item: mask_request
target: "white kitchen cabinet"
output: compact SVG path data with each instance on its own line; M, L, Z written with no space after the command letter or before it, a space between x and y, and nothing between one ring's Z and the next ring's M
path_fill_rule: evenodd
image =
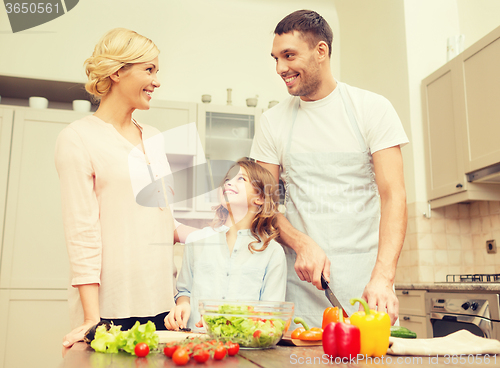
M456 94L461 82L458 65L459 60L455 58L422 81L422 100L424 123L424 137L427 168L427 193L430 200L461 192L467 190L462 151L462 132L457 118L460 112L459 101Z
M498 67L500 60L500 27L499 27L430 75L422 81L422 102L427 184L427 195L432 207L435 208L466 201L479 200L500 201L500 185L468 182L465 174L500 162L500 147L497 142L500 131L498 120L500 113L500 87L497 82L500 78Z
M212 207L218 204L217 195L217 189L230 166L240 158L249 156L253 137L263 110L254 108L198 104L198 118L197 122L203 149L207 164L205 172L197 171L199 175L196 179L197 193L204 193L196 197L196 210L201 211L212 211Z
M13 120L13 109L5 108L0 108L0 224L4 224L8 177L11 143L11 139ZM1 240L3 237L3 226L0 226L0 254L2 254L2 244Z
M69 267L62 222L61 203L58 177L54 162L54 149L57 137L62 129L85 114L61 110L37 110L26 108L15 108L13 129L4 235L0 274L0 288L42 289L47 288L66 288L68 284Z
M465 158L465 172L471 172L500 162L500 145L498 141L500 134L500 125L499 121L500 113L500 26L498 28L465 50L461 58L461 69L465 86L462 103L464 107L463 115L465 118L462 127L463 134L466 138L464 146Z
M399 317L400 325L407 328L412 331L416 333L417 338L429 338L428 334L427 321L427 317L423 316L417 316L400 313Z
M0 368L52 367L59 367L62 362L62 339L70 330L67 296L67 290L18 290L0 289Z
M400 325L407 328L416 333L418 338L428 338L428 332L426 320L425 300L426 290L408 290L396 290L396 294L399 301L399 321Z
M135 110L133 116L138 122L153 126L162 132L167 138L171 136L168 131L178 127L192 123L196 123L196 103L161 101L152 99L150 103L150 110ZM187 130L182 130L182 134L175 134L175 139L169 139L166 143L166 153L174 155L196 155L196 143Z

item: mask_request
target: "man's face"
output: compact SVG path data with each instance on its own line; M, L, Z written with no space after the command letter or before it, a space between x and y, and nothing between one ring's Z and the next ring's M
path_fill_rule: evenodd
M321 79L319 65L315 57L315 48L311 49L308 42L303 38L299 32L295 31L291 33L285 33L281 35L275 35L271 55L276 61L276 71L281 76L285 83L290 94L294 96L301 96L302 100L307 100L318 91L321 83Z

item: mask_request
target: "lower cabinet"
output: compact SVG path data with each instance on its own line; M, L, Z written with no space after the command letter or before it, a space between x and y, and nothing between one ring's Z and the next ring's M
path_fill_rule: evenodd
M409 329L417 334L417 338L427 338L427 326L426 321L427 317L423 316L413 316L411 315L399 314L400 325Z
M399 301L399 321L400 325L407 328L416 333L418 338L425 338L429 337L426 321L425 298L426 290L395 290Z
M70 330L67 296L67 290L18 290L0 289L0 368L57 367L62 364L62 339Z

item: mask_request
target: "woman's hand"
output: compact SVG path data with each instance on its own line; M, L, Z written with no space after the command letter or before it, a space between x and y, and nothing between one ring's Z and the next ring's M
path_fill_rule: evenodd
M191 309L189 300L187 301L179 302L176 306L171 309L169 313L165 318L165 325L168 330L179 330L179 328L186 328L189 318Z
M82 325L76 328L69 333L65 337L64 335L62 346L63 344L63 358L66 353L73 345L75 342L82 341L87 330L98 323L100 321L94 321L88 320L90 321L85 321Z

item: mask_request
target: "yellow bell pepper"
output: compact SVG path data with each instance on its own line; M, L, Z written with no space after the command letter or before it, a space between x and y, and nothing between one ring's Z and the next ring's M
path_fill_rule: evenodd
M351 305L353 305L357 302L361 303L365 310L356 312L350 317L351 324L356 326L360 329L361 339L361 343L360 354L370 357L380 357L386 354L389 345L390 329L391 323L389 315L384 312L379 312L374 310L370 310L366 301L359 298L354 298L350 300Z

